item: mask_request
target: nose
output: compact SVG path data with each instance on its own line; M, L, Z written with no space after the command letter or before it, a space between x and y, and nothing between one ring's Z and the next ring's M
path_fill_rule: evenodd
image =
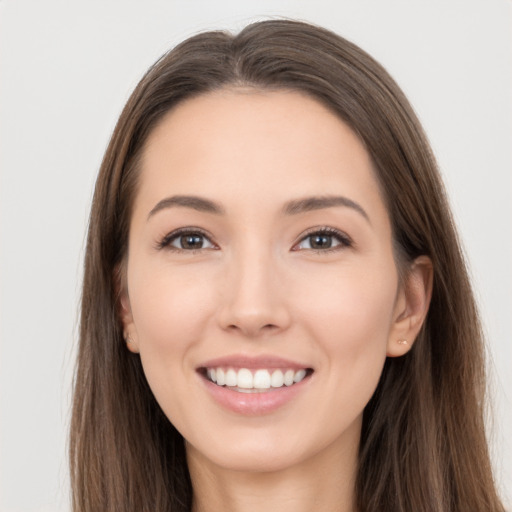
M248 251L243 255L238 255L226 268L224 283L222 287L223 292L218 311L218 318L221 329L240 334L248 338L256 338L281 332L288 328L291 320L283 277L271 255L261 251Z

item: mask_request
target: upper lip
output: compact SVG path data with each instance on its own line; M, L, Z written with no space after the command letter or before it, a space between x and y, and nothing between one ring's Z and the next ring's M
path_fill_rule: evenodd
M215 358L202 363L198 368L207 368L230 367L235 368L262 369L283 368L297 370L310 368L309 365L281 357L270 355L264 355L252 356L239 354L241 355L232 355Z

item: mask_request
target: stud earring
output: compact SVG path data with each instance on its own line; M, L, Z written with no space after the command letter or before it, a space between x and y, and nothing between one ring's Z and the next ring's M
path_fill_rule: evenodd
M403 339L399 340L398 339L397 343L402 345L406 345L408 344L407 340Z
M126 343L128 344L132 343L132 340L130 335L126 334L124 337Z

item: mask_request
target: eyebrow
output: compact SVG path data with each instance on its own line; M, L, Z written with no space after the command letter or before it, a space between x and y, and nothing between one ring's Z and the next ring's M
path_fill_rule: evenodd
M218 204L210 200L196 196L182 195L176 195L164 199L158 202L154 208L148 213L148 219L161 210L173 207L183 207L193 209L202 212L220 215L225 213L224 208Z
M287 202L284 206L282 211L286 215L295 215L311 211L341 206L351 208L357 212L370 222L369 216L362 206L356 202L344 196L313 196ZM219 215L225 214L225 210L221 205L210 200L198 196L184 195L176 195L160 200L148 214L148 220L158 212L165 209L175 207L183 207L193 209L197 211Z
M340 206L351 208L361 215L371 224L368 214L360 204L344 196L315 196L291 201L285 204L283 210L286 215L294 215L306 212L328 208Z

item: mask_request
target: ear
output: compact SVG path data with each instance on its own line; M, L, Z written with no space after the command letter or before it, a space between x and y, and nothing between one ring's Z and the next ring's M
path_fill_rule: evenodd
M426 256L420 256L412 263L400 288L395 305L393 324L390 331L387 348L387 357L398 357L407 353L411 348L422 326L427 315L432 293L433 279L433 268L431 260Z
M139 353L139 349L137 333L134 322L129 298L126 277L125 265L120 265L115 272L115 282L118 300L117 304L118 312L123 328L123 336L125 340L127 348L134 353Z

